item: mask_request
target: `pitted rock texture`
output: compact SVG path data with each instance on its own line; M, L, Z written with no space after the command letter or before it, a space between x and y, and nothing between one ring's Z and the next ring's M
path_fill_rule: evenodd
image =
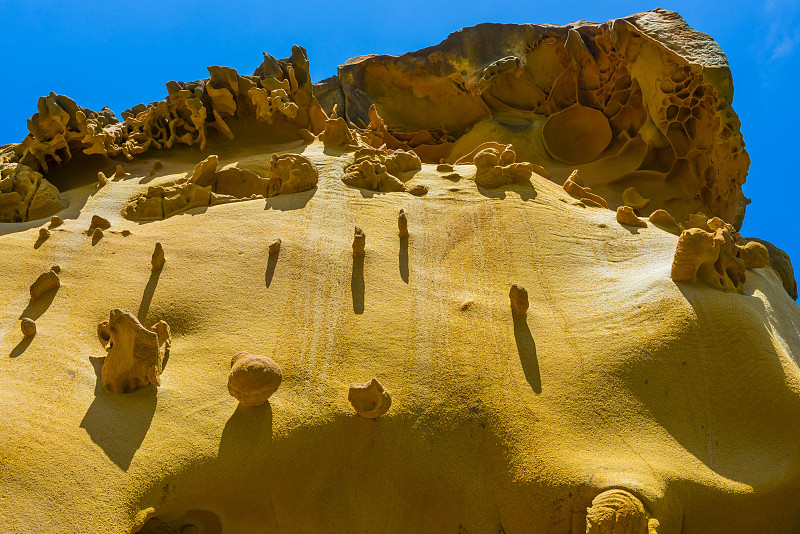
M455 161L485 141L514 144L518 160L543 165L560 184L575 166L590 172L585 183L614 207L624 204L622 193L634 184L643 197L650 199L645 216L657 209L666 209L680 220L699 210L740 227L746 202L742 192L749 165L737 115L732 108L732 80L726 56L708 35L692 30L678 14L658 9L603 23L576 22L565 26L483 24L453 33L440 44L399 56L368 56L356 58L339 67L337 91L333 80L325 80L323 104L341 103L338 113L354 124L366 124L379 115L386 136L425 138L425 144L410 146L426 162Z

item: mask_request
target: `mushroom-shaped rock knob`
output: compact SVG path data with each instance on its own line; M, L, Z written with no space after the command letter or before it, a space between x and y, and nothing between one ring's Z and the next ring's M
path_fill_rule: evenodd
M352 245L354 257L363 256L365 252L365 243L366 235L362 229L358 227L355 227L353 243Z
M232 357L231 368L228 381L228 389L231 395L239 400L240 404L244 406L262 406L278 388L282 380L282 373L279 365L269 357L241 351Z
M355 410L360 416L371 419L375 419L385 414L391 406L391 397L389 391L384 388L375 377L371 381L364 383L351 383L348 396L348 399Z
M526 313L529 306L528 294L525 288L517 284L512 284L509 294L513 316L524 316Z

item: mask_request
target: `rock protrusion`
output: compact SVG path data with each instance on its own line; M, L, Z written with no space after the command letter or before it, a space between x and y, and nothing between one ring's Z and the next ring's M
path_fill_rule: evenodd
M125 175L125 172L122 166L122 165L117 164L115 168L114 177L118 177L117 178L121 177Z
M411 175L421 169L421 159L413 152L407 152L403 150L391 150L371 148L360 148L354 153L355 161L346 167L342 181L349 186L380 192L403 192L407 191L406 181L410 179Z
M626 189L622 192L622 199L625 205L630 207L635 210L644 209L649 204L650 200L645 198L637 191L635 187L631 186Z
M525 288L517 284L513 284L510 289L509 295L512 312L513 315L520 317L526 315L529 305L528 293Z
M587 510L586 523L586 534L656 534L659 523L656 519L651 518L642 501L626 490L614 488L601 493L594 498L591 505Z
M104 230L110 228L111 224L108 220L102 217L95 214L93 215L90 223L89 230L98 229Z
M38 299L48 292L56 290L60 287L60 279L56 271L51 268L51 269L40 275L30 287L30 293L31 301L34 301Z
M20 325L21 331L25 338L31 338L35 336L37 332L36 324L34 320L30 318L22 318Z
M318 180L318 171L311 161L299 154L272 154L264 177L249 169L230 166L218 170L219 156L211 155L196 165L191 177L178 179L174 183L148 187L146 192L138 195L129 201L123 212L125 217L132 220L161 220L193 208L202 207L306 191L316 187Z
M671 269L671 279L676 282L692 282L698 280L716 289L728 292L743 293L746 276L746 269L765 267L769 261L769 251L764 245L755 241L746 242L735 230L733 226L715 217L706 221L707 230L695 227L684 230L679 237Z
M160 271L163 267L165 263L165 257L163 248L160 242L157 242L155 245L154 251L151 258L151 269L153 272Z
M150 384L159 385L165 356L169 353L171 341L170 327L162 320L153 325L150 329L145 328L132 313L119 309L112 309L108 320L98 324L98 336L107 352L101 371L101 378L104 389L112 393L128 393Z
M483 149L476 154L472 161L476 167L475 182L478 186L489 188L495 188L516 183L529 184L533 169L529 162L516 163L516 154L511 145L507 145L501 150L491 147Z
M272 255L278 254L280 250L282 242L280 238L277 238L269 245L268 250L269 254Z
M352 245L353 255L355 257L359 257L365 255L365 246L366 234L360 227L356 226L354 232L354 237Z
M228 389L230 394L238 400L242 406L260 406L267 402L269 398L280 386L282 379L282 372L279 365L269 357L241 351L233 356L228 381Z
M574 169L563 185L562 188L572 196L579 199L588 205L596 207L608 208L608 204L606 200L600 196L592 193L590 188L579 185L580 177L580 170Z
M43 242L51 236L51 232L49 229L45 228L40 228L39 230L39 234L38 239Z
M627 205L618 206L616 213L616 220L621 224L634 227L647 227L647 223L638 217L631 207Z
M97 174L98 182L99 186L101 187L105 186L109 184L109 180L107 176L101 171L100 170Z
M401 238L407 237L409 236L408 227L407 215L402 208L399 210L398 221L398 233Z
M349 388L348 399L355 410L360 416L370 419L375 419L385 414L389 409L391 405L391 394L380 383L376 377L370 381L365 383L351 383Z
M795 300L798 298L797 285L790 257L787 253L775 245L765 240L754 238L745 238L746 242L754 241L765 246L768 251L769 257L769 265L778 275L781 280L784 287L789 295Z
M50 229L55 228L60 226L63 224L63 220L60 217L56 216L52 216L49 225Z

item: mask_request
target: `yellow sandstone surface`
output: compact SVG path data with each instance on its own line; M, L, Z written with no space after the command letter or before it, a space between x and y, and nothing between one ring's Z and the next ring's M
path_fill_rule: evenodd
M431 128L429 137L391 132L379 112L398 125L406 96L348 104L338 117L312 94L304 52L297 46L290 60L266 59L252 77L221 67L209 67L210 81L168 85L170 99L125 113L125 124L52 95L41 100L39 132L0 154L8 176L42 174L57 191L45 217L0 224L0 375L0 518L5 532L132 533L546 533L630 534L795 532L800 526L800 311L790 295L794 281L789 259L740 236L746 156L734 117L722 128L704 112L734 113L728 104L698 108L724 139L692 151L674 126L662 137L650 116L634 119L634 132L611 125L612 138L575 154L566 132L584 119L604 122L588 105L560 101L529 115L534 134L544 121L547 132L535 138L491 114L510 103L518 63L511 60L488 67L490 106L462 119L489 121L457 138ZM623 38L634 65L640 49L654 53L662 22L678 16L659 10L580 30L594 39ZM248 406L229 394L232 358L243 350L272 375L235 379L262 396ZM576 26L562 32L569 45L539 39L549 53L587 58ZM633 186L650 203L630 212L644 227L619 223L616 211ZM727 87L711 57L709 70L689 69L709 91ZM650 162L614 166L609 158L626 146ZM102 369L118 356L127 365L108 389ZM390 61L381 56L343 65L339 73ZM35 292L30 287L43 273L59 283ZM554 76L545 58L533 54L530 64ZM581 80L571 62L564 83ZM28 206L14 196L14 210ZM377 77L362 88L374 92Z

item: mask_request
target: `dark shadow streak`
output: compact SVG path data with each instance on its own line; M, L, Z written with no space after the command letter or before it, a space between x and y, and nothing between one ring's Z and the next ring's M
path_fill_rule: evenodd
M161 272L161 268L159 270L151 272L149 279L144 291L137 315L138 320L147 327L145 323L156 287L158 283Z
M279 252L269 254L267 268L265 274L265 283L267 288L269 288L271 284L273 277L279 254Z
M520 360L526 378L535 393L539 394L542 390L540 373L536 350L536 346L528 326L526 316L514 316L514 334Z
M364 257L362 256L353 257L353 266L351 280L351 289L353 305L353 309L356 314L362 314L364 311L364 300L365 286L363 273Z
M218 452L218 458L239 463L251 462L255 453L263 454L265 448L272 440L272 428L273 416L270 403L267 402L261 406L249 407L239 404L225 425L221 437Z
M37 240L34 244L34 249L39 249L42 245L49 237L50 236L44 236L44 237L40 235L37 239Z
M9 355L10 358L15 358L21 355L28 347L31 343L34 337L25 337L16 345Z
M92 236L92 246L94 246L101 240L103 236L98 235L93 233Z
M408 253L408 236L400 237L399 262L399 268L401 277L403 281L407 284L409 283L409 276Z
M58 291L58 287L49 291L41 295L38 299L30 301L28 305L18 319L29 318L35 321L50 307Z
M98 392L80 424L87 432L89 436L120 469L127 471L136 452L141 445L150 427L157 403L156 388L150 385L132 393L107 394ZM99 376L98 361L101 367L103 358L91 358ZM96 385L96 390L101 389Z

